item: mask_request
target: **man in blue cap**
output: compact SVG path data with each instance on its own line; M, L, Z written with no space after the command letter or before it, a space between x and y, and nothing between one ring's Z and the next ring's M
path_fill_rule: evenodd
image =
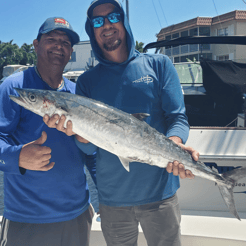
M69 22L63 18L55 17L46 20L40 28L37 37L33 42L37 56L37 66L11 76L5 80L1 86L0 99L0 170L4 172L4 200L5 204L0 237L0 245L11 246L21 245L30 246L88 246L93 213L89 200L89 193L83 164L86 164L95 181L95 156L88 156L81 152L74 142L73 138L46 126L41 117L21 107L10 100L9 95L18 95L14 88L30 88L75 93L75 84L62 76L64 68L69 60L73 50L73 45L79 42L79 36L72 28Z
M168 57L162 55L142 54L135 50L135 42L127 18L119 1L115 0L95 0L91 4L87 12L86 31L90 38L91 43L96 59L100 62L97 66L82 74L77 81L76 94L81 95L98 100L132 114L139 113L146 113L150 115L146 120L148 124L164 134L190 153L194 159L198 161L199 153L192 148L184 145L188 137L189 126L185 112L185 107L180 82L176 70ZM189 170L185 170L183 165L175 161L165 169L136 162L130 164L130 173L125 171L118 157L85 141L80 137L76 136L79 148L89 155L97 150L97 183L99 199L99 210L101 217L101 224L103 233L108 246L137 246L138 227L140 223L149 246L181 246L180 224L181 216L176 192L180 186L178 175L182 178L193 178L194 176ZM63 130L64 119L55 125L56 120L53 116L49 119L45 117L44 121L51 127L55 127L69 135L73 134L71 122L67 124L67 128Z

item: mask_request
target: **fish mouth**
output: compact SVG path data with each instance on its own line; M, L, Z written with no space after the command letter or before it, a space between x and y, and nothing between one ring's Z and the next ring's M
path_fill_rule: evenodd
M18 93L20 96L9 95L9 98L19 105L25 107L26 107L28 102L26 101L24 95L22 94L26 92L24 92L19 88L14 88Z

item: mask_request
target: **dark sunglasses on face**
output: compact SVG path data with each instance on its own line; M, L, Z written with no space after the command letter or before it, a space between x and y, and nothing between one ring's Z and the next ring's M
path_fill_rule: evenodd
M121 14L118 12L115 12L111 13L106 16L99 16L93 17L91 21L94 28L98 28L103 26L105 23L105 18L107 18L110 23L119 23L117 22L121 21Z

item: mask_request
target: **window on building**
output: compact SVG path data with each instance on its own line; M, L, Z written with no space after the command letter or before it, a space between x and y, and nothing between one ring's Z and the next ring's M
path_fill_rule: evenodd
M168 51L168 55L169 54L169 52L171 57L171 46L166 46L166 49L170 49L170 51ZM171 40L171 35L169 35L165 37L165 40Z
M174 57L174 63L179 63L180 61L180 57Z
M180 51L179 53L179 46L173 46L172 51L174 52L171 54L175 55L179 55Z
M184 54L189 52L189 45L182 45L181 48L181 54Z
M202 53L204 54L199 54L199 61L200 59L200 58L204 58L212 60L212 53Z
M197 44L191 44L190 47L190 52L197 52L198 50L199 45Z
M70 58L69 62L76 62L76 52L72 52L71 56L71 60Z
M165 53L166 55L170 57L172 55L171 48L167 48L166 46Z
M178 38L179 37L179 33L176 33L172 34L172 39Z
M199 36L210 36L210 27L199 27Z
M229 60L229 55L225 55L221 56L218 56L217 55L216 60L220 61L224 61Z
M220 36L228 36L228 27L220 29L217 30L217 35Z
M178 55L179 53L179 47L180 46L176 45L171 46L173 47L173 55ZM172 39L179 38L179 33L175 33L173 34L172 35Z
M181 56L181 62L187 62L187 58L190 58L187 56Z
M199 50L202 51L209 51L211 46L209 45L211 44L200 44L199 46Z
M190 36L198 36L198 28L192 28L194 29L190 29Z
M206 57L205 58L212 60L212 53L206 53Z
M184 37L189 36L188 30L181 32L181 37Z

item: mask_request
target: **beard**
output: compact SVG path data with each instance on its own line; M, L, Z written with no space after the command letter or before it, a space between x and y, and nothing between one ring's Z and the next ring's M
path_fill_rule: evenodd
M122 42L120 39L114 40L116 39L112 39L108 40L105 44L104 42L103 46L106 51L113 51L117 49L120 45Z

